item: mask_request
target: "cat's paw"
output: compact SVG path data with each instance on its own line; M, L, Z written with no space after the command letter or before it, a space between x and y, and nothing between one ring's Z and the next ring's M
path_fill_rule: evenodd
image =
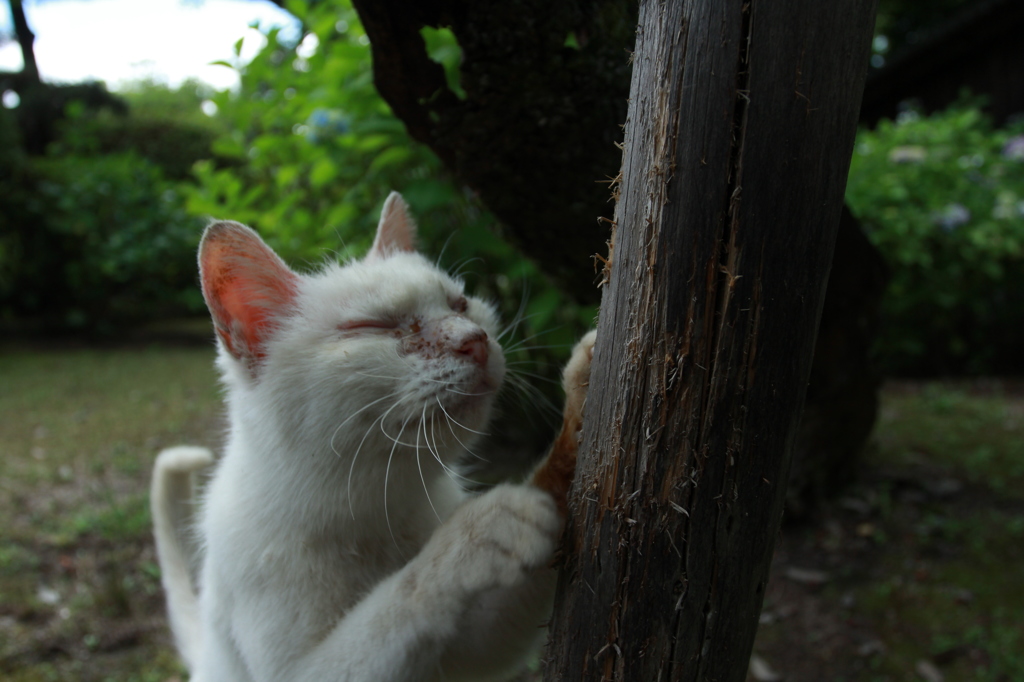
M466 503L437 531L425 550L428 564L436 566L446 573L445 581L455 587L464 596L471 596L493 588L510 587L520 582L530 571L547 565L552 560L562 528L562 521L551 495L532 486L503 484Z
M571 356L563 371L563 387L565 391L566 399L564 414L566 424L578 429L582 422L582 413L588 390L591 366L596 338L597 330L592 330L575 345Z

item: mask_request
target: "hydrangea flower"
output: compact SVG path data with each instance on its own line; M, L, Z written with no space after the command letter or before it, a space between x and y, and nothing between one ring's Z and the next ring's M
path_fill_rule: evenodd
M345 113L336 109L317 108L311 113L307 120L304 132L309 141L315 143L319 141L340 135L348 131L349 127L349 120Z
M1024 161L1024 135L1018 135L1009 139L1004 146L1002 151L1002 155L1005 159L1017 161Z
M947 232L951 232L956 228L970 221L971 217L970 211L964 205L957 203L950 203L938 211L932 213L932 221Z
M915 145L905 145L892 148L889 154L888 158L890 162L899 164L904 163L922 163L927 157L927 151L924 147Z

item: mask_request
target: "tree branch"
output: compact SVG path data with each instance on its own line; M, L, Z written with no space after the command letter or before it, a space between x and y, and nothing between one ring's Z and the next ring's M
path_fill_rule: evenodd
M33 46L35 36L30 29L24 11L21 0L9 0L10 8L16 36L21 49L24 64L23 71L30 84L39 82L39 73Z

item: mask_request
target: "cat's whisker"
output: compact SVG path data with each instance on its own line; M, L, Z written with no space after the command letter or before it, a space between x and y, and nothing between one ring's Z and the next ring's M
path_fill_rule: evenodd
M559 416L561 415L561 408L551 401L549 397L535 385L519 376L513 374L509 377L511 385L515 387L525 396L531 396L543 407L547 409L553 414Z
M482 392L472 393L459 391L450 387L446 387L445 390L448 392L460 395L467 396L481 396L490 395L494 392L490 390Z
M451 468L445 465L438 452L431 450L428 443L428 450L434 457L443 470L453 482L459 483L454 478L459 478L471 484L479 486L485 485L485 483L477 480L471 479L463 475Z
M435 442L433 449L429 439L427 436L426 426L425 405L424 408L423 427L425 443L428 451L442 467L444 469L446 469L440 456L440 454Z
M452 423L457 423L448 413L441 402L439 397L436 397L438 403L446 419L446 423L455 439L464 450L481 461L490 462L487 459L479 455L470 449L458 436L455 432Z
M559 344L537 345L526 345L525 340L505 349L505 353L509 354L528 351L551 349L566 349L571 347L571 344Z
M424 478L420 457L419 440L419 429L417 427L415 456L416 462L424 492L427 498L428 503L439 523L443 522L432 502L427 485ZM426 406L424 405L423 410L423 414L421 418L421 424L424 434L424 441L429 452L429 441L427 440L425 423L426 415Z
M355 468L355 462L358 458L363 445L379 423L383 431L384 425L384 421L391 412L401 404L401 400L395 400L394 404L384 412L367 427L367 431L362 436L352 456L352 461L348 466L348 479L345 489L345 496L348 500L348 511L355 519L355 511L352 506L352 473ZM389 397L393 397L399 393L395 392L385 396L382 400ZM380 401L380 399L370 403L370 407Z
M525 359L523 360L518 360L506 362L506 367L511 367L519 365L525 365L538 366L536 365L548 366L548 363L543 363L535 359Z
M335 447L334 442L337 435L344 426L350 421L364 411L383 401L398 395L398 392L392 392L392 393L369 403L352 414L339 424L332 434L331 438L329 442L333 452L340 457L341 455Z
M513 318L503 331L502 336L506 332L516 329L522 321L530 317L534 317L537 313L529 316L524 315L528 305L530 293L530 288L529 283L524 276L521 280L522 287L520 303Z
M453 279L459 279L461 278L465 268L471 263L478 261L483 262L483 259L478 257L469 257L457 263L454 267L458 268L453 272L449 272L449 276Z
M514 373L507 374L508 385L515 389L517 394L520 396L521 402L524 406L539 406L544 408L549 411L554 415L560 415L560 411L541 390L532 384ZM532 396L536 401L527 402L528 396Z
M431 433L434 437L433 450L430 446L430 441L426 437L427 435L425 423L424 426L424 433L428 451L432 454L441 466L443 470L452 482L456 482L454 477L458 477L467 480L466 478L453 469L445 465L440 455L440 449L437 444L436 434L433 434L433 420L431 420Z
M491 434L487 432L478 431L470 428L461 424L450 415L444 407L439 398L438 401L445 413L448 418L457 425L465 430L478 435L486 436L490 436Z
M509 370L508 374L520 377L526 376L555 385L560 385L560 382L551 378L536 373L530 372L520 369Z
M351 486L353 473L356 461L364 443L369 435L374 429L378 421L383 420L385 415L383 414L373 421L364 434L353 456L348 474L346 491L346 495L350 509L350 514L353 520L355 520Z
M441 262L448 247L457 233L453 231L449 234L444 243L440 252L435 261L435 267L441 270L445 270L441 266Z
M364 372L352 372L355 374L366 377L371 378L391 380L401 380L403 377L398 377L381 375L371 374Z
M520 339L509 347L511 349L518 349L524 347L527 342L539 337L556 331L562 327L562 325L542 330L521 339ZM536 315L536 314L529 316L532 317Z
M415 445L411 443L400 442L401 435L410 418L406 418L397 437L391 436L385 429L383 419L380 423L380 429L384 436L393 442L395 446L400 445L408 447L415 447ZM392 408L397 407L398 403Z
M399 443L396 438L390 452L387 463L385 473L383 493L383 501L386 524L395 547L401 550L401 546L398 543L393 531L389 516L389 512L387 502L387 486L392 460ZM400 438L410 419L407 417L403 424L398 436Z
M469 478L455 470L441 463L444 470L449 473L449 477L455 476L476 486L484 486L486 483ZM438 456L440 462L439 449L437 443L437 439L433 429L434 422L432 420L431 425L431 434L434 439L434 449ZM448 428L451 430L450 423ZM453 436L455 435L453 430L452 432ZM486 461L481 458L479 459Z
M528 289L524 287L523 294L519 307L514 317L504 328L497 337L499 340L509 333L513 332L526 320L537 316L540 313L536 313L529 315L524 315L527 306L528 294Z
M507 375L510 384L524 395L530 395L544 407L551 411L552 414L561 415L561 408L555 405L546 394L535 385L520 375L524 374L546 382L558 385L560 383L551 379L538 375L518 370L512 370Z

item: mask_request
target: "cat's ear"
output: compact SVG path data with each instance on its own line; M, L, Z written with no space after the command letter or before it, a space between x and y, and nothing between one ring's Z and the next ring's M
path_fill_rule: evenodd
M298 292L299 278L250 228L235 222L222 221L211 224L205 231L199 248L199 264L203 294L211 314L216 332L228 351L254 371L257 364L265 355L266 344L277 320L293 302Z
M398 192L391 192L384 203L379 222L375 239L368 255L368 259L383 258L396 252L415 252L416 224L410 213L408 205Z

